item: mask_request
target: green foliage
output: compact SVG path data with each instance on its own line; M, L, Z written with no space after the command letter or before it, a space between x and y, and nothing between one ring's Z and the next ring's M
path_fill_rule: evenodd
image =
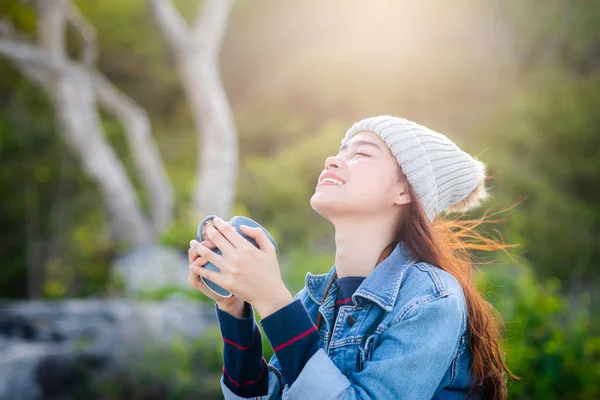
M588 280L597 278L597 262L600 258L600 186L596 183L600 182L600 118L596 110L600 102L600 75L588 78L574 78L553 73L536 81L492 120L484 130L487 134L475 140L493 142L491 148L481 156L490 162L491 174L497 177L493 183L496 207L505 207L525 196L525 200L504 224L503 232L510 242L522 244L528 259L537 267L536 272L546 278L556 276L576 290Z
M200 292L192 288L188 289L183 289L173 286L164 286L156 290L147 290L137 293L135 299L138 300L150 300L159 301L177 298L180 299L186 299L206 302L212 304L212 301Z
M597 312L590 308L590 293L582 293L570 301L560 293L560 282L557 278L542 282L535 278L531 268L526 265L498 265L479 276L480 288L487 294L489 299L502 314L505 324L505 332L506 342L504 347L509 368L523 379L519 382L511 380L509 386L510 399L584 399L600 398L600 325Z
M524 2L517 0L506 0L500 7L504 13L506 18L514 28L514 32L519 38L515 46L521 54L520 60L522 66L526 69L546 68L549 64L565 66L568 70L580 73L590 73L597 69L600 63L597 51L599 45L600 31L600 3L596 2L583 3L559 0L535 0ZM530 23L534 18L536 23Z
M291 293L295 294L303 288L305 283L305 278L308 271L314 274L323 274L328 272L334 263L334 253L327 252L315 247L306 247L295 247L291 249L287 255L287 262L282 264L282 273L283 279Z

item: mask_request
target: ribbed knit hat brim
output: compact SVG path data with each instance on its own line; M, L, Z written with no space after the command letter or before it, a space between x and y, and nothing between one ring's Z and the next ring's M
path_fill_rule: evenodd
M396 159L418 198L429 220L433 221L436 215L443 211L448 212L466 211L476 207L488 196L485 186L485 165L460 149L457 145L444 135L409 120L391 116L378 116L361 120L353 125L342 140L342 146L357 133L369 131L378 134L389 148Z

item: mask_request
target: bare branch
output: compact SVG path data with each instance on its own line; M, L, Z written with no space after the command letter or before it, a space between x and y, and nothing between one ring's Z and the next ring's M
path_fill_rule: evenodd
M173 49L182 50L189 36L189 29L186 22L170 0L146 0L161 30Z
M4 56L13 62L24 74L44 88L48 89L57 76L62 66L57 61L50 58L38 48L25 40L15 31L10 21L3 19L0 22L0 56Z
M94 67L97 56L97 37L96 30L80 11L73 1L69 0L66 6L66 15L67 19L79 33L83 42L81 53L81 60L86 67L90 68Z
M3 38L0 38L0 54L10 59L14 62L25 65L43 67L56 71L59 70L62 64L53 59L49 58L46 54L27 42Z
M206 0L199 13L193 27L193 35L195 40L201 44L201 50L213 60L217 59L226 28L228 16L232 5L232 0Z
M37 30L38 40L41 48L47 53L49 57L58 62L62 61L66 58L65 33L65 0L56 0L52 1L38 0L38 12L39 14L37 26Z
M143 186L150 193L152 222L156 232L161 233L171 224L173 205L173 190L163 166L157 146L151 132L151 123L146 111L119 90L103 76L98 73L93 73L92 81L98 102L104 109L120 120L124 127L129 149L132 155Z

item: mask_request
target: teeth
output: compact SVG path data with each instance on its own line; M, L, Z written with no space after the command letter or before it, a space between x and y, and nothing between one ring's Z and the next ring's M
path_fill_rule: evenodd
M340 181L332 178L325 178L321 181L324 182L326 181L334 183L338 185L342 185L344 183Z

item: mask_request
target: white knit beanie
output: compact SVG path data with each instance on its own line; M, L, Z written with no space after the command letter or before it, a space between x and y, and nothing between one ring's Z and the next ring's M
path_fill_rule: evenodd
M409 120L391 116L376 116L356 122L347 132L342 141L342 146L357 133L368 131L378 134L390 149L397 160L403 172L413 189L431 222L439 212L462 212L477 207L488 195L485 185L486 168L485 164L463 151L453 142L445 136Z

